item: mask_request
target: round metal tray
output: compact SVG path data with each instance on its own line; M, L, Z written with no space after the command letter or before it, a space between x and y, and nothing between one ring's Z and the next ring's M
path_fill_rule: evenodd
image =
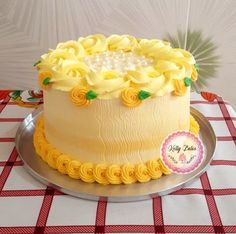
M33 136L36 120L43 110L42 106L27 116L20 126L16 134L16 147L19 154L24 163L25 167L30 174L43 183L67 194L78 197L91 200L97 200L101 197L107 197L110 202L121 202L134 201L148 199L155 194L160 196L168 194L181 188L191 182L205 172L213 157L216 145L216 138L213 130L207 119L199 112L195 109L191 107L191 114L196 119L200 126L200 137L204 146L205 159L198 169L189 174L180 175L176 174L172 174L167 176L163 176L157 180L152 180L146 183L137 183L129 185L101 185L97 183L89 184L79 180L72 179L66 175L62 174L48 166L38 155L37 157L33 144Z

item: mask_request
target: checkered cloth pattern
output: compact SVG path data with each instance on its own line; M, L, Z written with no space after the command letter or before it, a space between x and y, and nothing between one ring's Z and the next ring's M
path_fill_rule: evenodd
M23 164L17 153L14 142L15 133L20 123L33 109L18 106L7 95L0 103L0 233L101 233L236 233L236 131L235 127L236 119L236 114L232 107L219 96L212 102L205 100L201 95L194 93L191 96L191 105L202 113L210 122L217 136L217 147L214 159L206 173L186 187L163 197L154 196L144 201L125 203L112 203L105 199L101 199L97 202L79 199L62 193L44 185L37 181L24 170Z

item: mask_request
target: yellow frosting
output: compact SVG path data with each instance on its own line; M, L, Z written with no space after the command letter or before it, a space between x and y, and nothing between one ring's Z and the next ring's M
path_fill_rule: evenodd
M58 156L56 163L56 166L59 172L63 174L67 174L67 169L68 165L71 160L71 158L67 155L61 154L63 155Z
M121 94L123 90L129 87L133 87L150 92L152 97L161 96L171 92L175 95L182 95L185 88L180 87L176 88L175 80L182 80L186 77L191 77L194 82L197 78L197 72L194 66L195 62L194 58L187 50L172 48L169 43L161 40L151 39L141 39L137 40L135 37L128 35L113 35L106 37L101 34L96 34L83 38L79 38L78 41L69 41L58 44L56 48L41 56L40 61L37 65L39 72L39 79L40 87L46 90L50 88L69 92L75 87L79 85L84 86L98 94L97 99L107 99L118 98ZM109 58L106 53L112 53L113 58L121 59L122 53L126 55L127 63L122 63L125 68L118 69L119 65L110 69L101 65L105 60L107 65ZM45 85L43 82L46 73L51 76L50 83ZM147 61L148 66L138 62L139 58L143 58L139 61ZM91 58L89 65L86 62L88 58ZM93 63L97 65L98 70L93 67ZM131 63L135 60L135 65ZM127 66L123 64L131 64ZM115 62L112 59L111 63Z
M76 179L80 179L80 172L79 172L81 164L78 160L71 160L68 164L67 168L67 172L70 177Z
M93 174L93 170L94 168L93 164L88 162L89 163L85 163L81 164L80 169L80 179L84 181L84 182L91 183L95 181Z
M110 184L109 183L106 173L107 169L107 165L105 164L97 164L94 169L93 174L95 179L98 183L106 185L106 184Z
M79 38L79 41L85 50L88 54L94 54L92 53L102 52L106 50L107 48L107 41L104 35L100 34L95 34L97 35L91 35L85 38Z
M71 100L75 105L80 106L85 106L90 104L91 102L91 100L86 99L86 94L88 91L85 87L79 86L77 86L73 88L70 93Z
M124 184L131 184L136 182L137 180L136 176L135 175L135 166L131 164L124 164L121 168L121 179Z
M128 35L111 35L111 36L107 38L108 48L109 50L114 51L124 50L125 51L131 51L135 49L138 45L138 43L135 37Z
M94 164L90 162L85 162L83 163L77 160L74 160L72 156L67 155L63 154L57 149L48 142L44 134L44 129L43 118L44 117L40 116L36 124L36 126L33 140L36 151L37 154L53 168L58 170L61 174L66 174L72 178L76 179L80 179L88 183L97 182L104 185L109 184L130 184L134 183L138 181L142 183L147 182L151 179L156 179L160 178L163 174L167 175L171 173L169 169L165 167L160 158L154 159L149 160L145 163L132 164L130 163L119 165ZM199 126L195 119L191 115L190 120L190 131L197 135L199 131Z
M184 84L184 81L182 80L173 80L174 89L173 93L178 96L182 96L187 92L187 88Z
M192 66L192 70L191 79L194 81L196 81L198 77L198 74L196 69L195 66Z
M86 54L84 47L77 41L76 41L71 40L63 43L59 43L56 48L56 49L60 49L66 51L64 52L68 52L74 55L79 58L82 57L84 57Z
M111 165L107 168L106 172L106 176L109 182L109 183L114 184L118 184L122 183L121 176L121 170L120 166L116 165Z
M191 116L190 117L190 132L194 133L195 135L199 135L198 134L200 130L200 128L196 120Z
M130 87L123 90L121 95L123 104L129 107L133 107L137 106L142 102L138 97L139 90L135 88Z
M142 183L144 182L148 182L151 178L151 176L149 174L148 169L146 165L142 163L135 165L135 174L138 181Z
M119 96L121 92L124 88L129 87L129 81L125 80L125 77L121 76L118 71L114 70L108 70L104 69L99 72L92 72L89 74L91 75L86 77L87 85L89 89L93 90L97 93L98 93L100 98L105 99L109 99L112 97L119 97Z

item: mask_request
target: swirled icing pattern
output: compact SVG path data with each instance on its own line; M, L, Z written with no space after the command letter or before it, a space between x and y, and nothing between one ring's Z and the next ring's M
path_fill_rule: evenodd
M170 43L161 40L151 39L138 39L129 35L113 35L106 37L101 34L96 34L81 38L76 41L71 40L58 44L55 50L50 49L49 52L41 56L40 60L36 65L39 72L39 83L41 88L47 90L51 88L64 91L70 91L75 87L81 85L98 94L97 98L102 99L107 99L118 98L124 89L129 87L133 87L145 90L151 93L151 97L160 96L173 92L174 95L185 95L186 89L176 84L176 80L180 81L189 76L195 82L197 78L197 71L194 66L195 62L194 58L187 50L172 48Z
M44 125L43 118L44 117L40 116L37 122L33 139L34 146L38 155L53 168L58 170L61 174L66 174L74 179L80 179L85 182L90 183L96 182L104 185L111 184L131 184L137 181L141 183L146 182L152 179L156 179L160 178L163 174L167 175L171 173L169 169L165 167L159 157L155 159L150 160L145 163L141 163L135 164L128 163L121 165L94 164L90 162L81 162L72 158L74 156L66 155L61 152L48 142L45 136L44 131ZM190 131L197 135L199 132L199 126L195 119L191 115L190 120Z

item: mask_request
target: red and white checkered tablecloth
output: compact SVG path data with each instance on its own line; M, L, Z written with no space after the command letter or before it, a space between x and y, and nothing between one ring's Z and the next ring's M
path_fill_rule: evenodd
M191 99L192 106L204 114L210 122L213 127L217 137L217 147L214 159L209 168L198 180L186 187L169 195L161 197L156 196L144 201L125 203L111 203L104 198L97 202L80 199L66 195L42 184L29 175L25 170L15 148L14 139L17 128L21 122L33 109L28 107L35 105L40 99L40 94L33 91L18 92L10 93L12 99L8 96L9 91L0 91L0 220L0 233L129 233L236 233L236 131L235 127L236 119L236 114L232 107L220 97L208 93L192 94Z

